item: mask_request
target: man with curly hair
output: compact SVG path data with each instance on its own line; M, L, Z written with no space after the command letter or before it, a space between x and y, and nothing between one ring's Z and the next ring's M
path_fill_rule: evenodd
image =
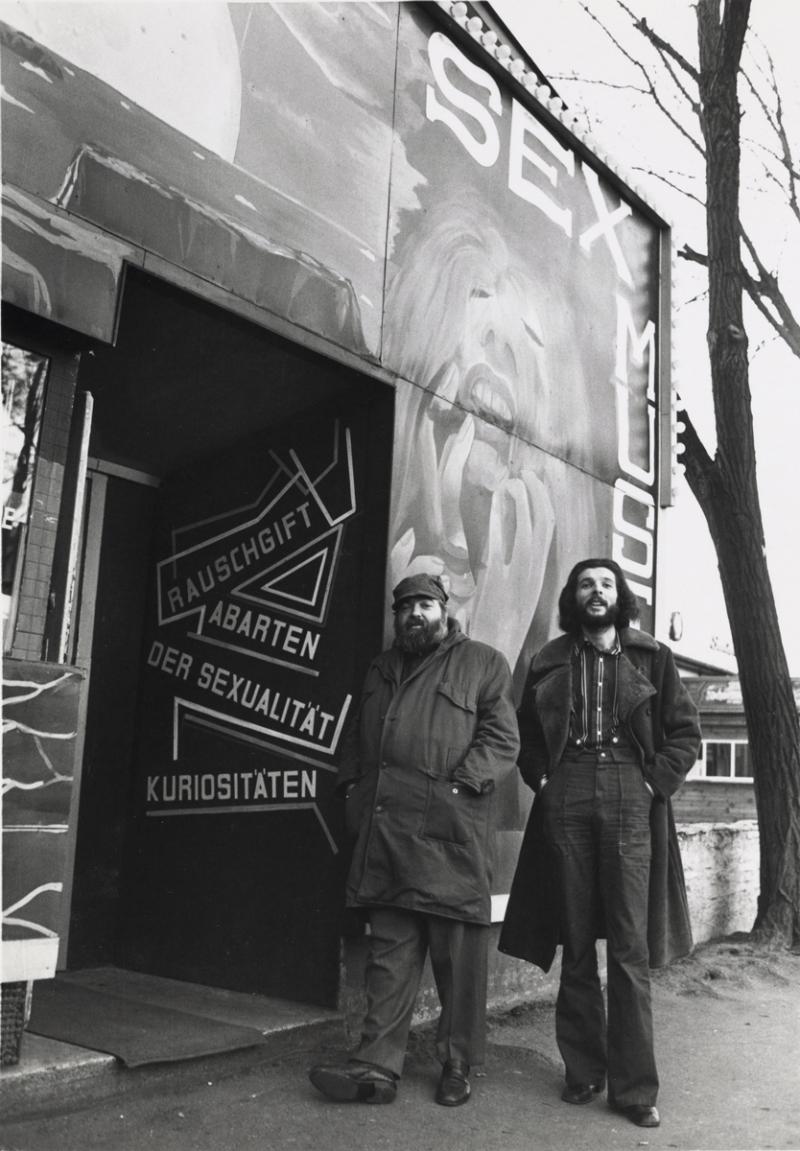
M556 1009L556 1035L566 1072L562 1100L574 1104L588 1103L608 1085L608 1104L640 1127L658 1127L661 1121L655 1104L659 1085L654 1056L649 970L689 951L692 944L684 881L670 801L697 757L701 739L697 710L680 679L670 649L631 624L638 616L638 604L617 562L604 558L587 558L573 567L559 600L559 625L565 634L549 642L532 660L519 712L521 774L535 794L499 944L501 951L527 959L548 971L558 943L562 944L562 965ZM595 944L598 938L606 938L608 1009L602 995Z

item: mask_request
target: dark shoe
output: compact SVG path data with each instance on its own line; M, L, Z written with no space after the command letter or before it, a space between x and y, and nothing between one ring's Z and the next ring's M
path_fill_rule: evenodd
M623 1115L636 1125L640 1127L651 1128L656 1128L660 1126L660 1118L657 1108L651 1105L637 1104L622 1106L610 1101L608 1106Z
M568 1103L582 1105L590 1102L605 1089L603 1084L576 1085L572 1086L567 1084L562 1091L561 1095L561 1099Z
M460 1061L448 1061L444 1066L434 1101L440 1105L453 1107L466 1103L470 1096L471 1090L468 1077L469 1073L469 1065Z
M319 1065L310 1068L309 1077L312 1084L328 1098L340 1102L360 1102L378 1104L393 1103L397 1093L397 1082L389 1073L366 1065L352 1064L343 1066Z

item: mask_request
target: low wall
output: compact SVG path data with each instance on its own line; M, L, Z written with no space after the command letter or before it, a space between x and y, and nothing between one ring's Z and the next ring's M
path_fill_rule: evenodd
M759 887L759 846L756 820L745 820L730 824L687 824L677 826L695 944L740 931L749 931L754 921ZM496 1010L524 1001L554 1001L557 993L559 968L558 956L547 975L530 964L499 953L495 948L501 925L494 924L489 959L489 1008ZM345 980L341 1005L347 1021L348 1040L357 1042L363 1005L363 981L367 938L345 940ZM429 967L426 963L414 1017L415 1025L438 1016L438 1000ZM601 975L605 975L605 947L602 942L598 947Z
M757 820L743 820L729 824L702 823L679 825L678 832L695 944L736 932L747 932L751 930L756 914L759 889L759 840Z

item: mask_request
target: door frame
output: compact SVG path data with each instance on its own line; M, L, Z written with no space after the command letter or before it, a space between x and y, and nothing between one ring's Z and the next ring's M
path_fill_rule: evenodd
M160 480L147 474L90 456L87 460L84 508L81 527L81 538L75 575L76 589L73 603L71 641L73 663L84 672L85 677L79 706L75 756L75 767L67 834L66 859L62 897L62 924L59 936L58 970L66 969L69 953L80 800L92 672L92 649L95 627L95 610L103 543L108 480L111 476L147 486L159 486Z

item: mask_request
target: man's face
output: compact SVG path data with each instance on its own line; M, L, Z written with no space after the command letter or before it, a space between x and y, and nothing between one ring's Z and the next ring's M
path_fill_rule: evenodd
M437 598L415 596L403 600L395 611L394 626L397 646L408 652L417 652L427 650L440 642L446 634L446 612L444 606Z
M583 626L589 630L601 630L613 625L618 617L618 592L615 574L607 568L587 568L580 572L577 580L576 595L579 617Z

